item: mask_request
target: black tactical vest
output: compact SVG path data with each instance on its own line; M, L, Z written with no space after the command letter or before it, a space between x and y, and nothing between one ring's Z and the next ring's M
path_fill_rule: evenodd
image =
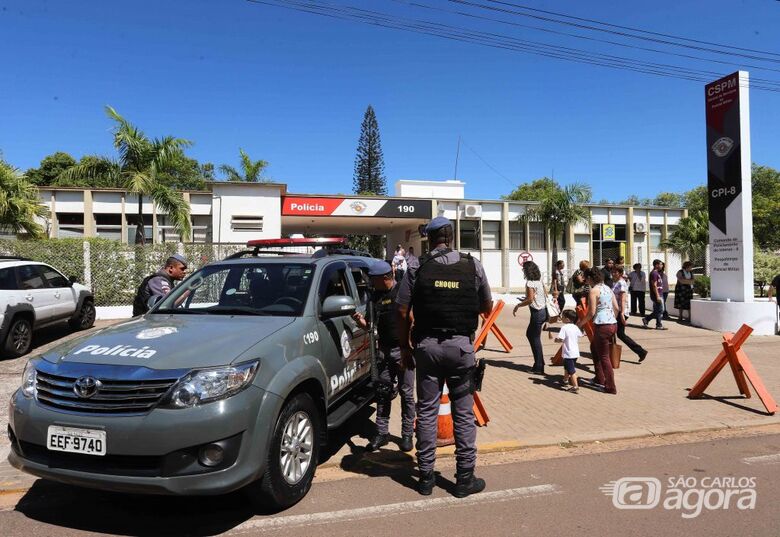
M455 335L473 335L478 325L479 309L479 300L476 283L476 270L473 256L461 253L458 263L448 264L436 262L434 258L445 254L451 250L426 255L420 259L420 266L416 274L412 308L414 316L414 340L419 340L427 336L437 337Z
M133 312L132 314L134 317L145 313L149 310L147 302L151 296L151 293L148 287L149 281L153 278L159 276L166 278L169 282L172 289L175 281L166 274L162 274L158 272L150 275L145 278L139 286L133 303Z
M395 301L398 291L399 285L397 284L390 290L383 292L375 292L372 298L374 305L374 312L380 348L393 348L399 346L398 340L397 305Z

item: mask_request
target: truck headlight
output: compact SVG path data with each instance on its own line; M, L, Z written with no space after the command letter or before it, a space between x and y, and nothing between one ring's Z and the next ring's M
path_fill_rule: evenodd
M232 396L250 385L258 369L259 360L238 365L213 369L193 371L180 380L173 388L167 401L162 406L170 408L188 408Z
M37 372L35 366L32 361L28 361L23 372L21 391L24 396L28 398L33 398L36 394L36 388Z

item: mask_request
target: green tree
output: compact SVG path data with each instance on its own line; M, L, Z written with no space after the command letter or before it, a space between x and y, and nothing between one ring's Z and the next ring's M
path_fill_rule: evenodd
M161 211L166 213L171 223L182 238L189 237L191 229L189 205L185 202L182 196L160 180L159 173L175 159L182 154L184 148L191 145L190 141L170 136L162 138L149 139L144 133L117 113L112 107L106 106L106 113L114 123L113 143L119 155L118 160L102 157L97 157L83 164L78 164L62 172L58 180L67 181L85 180L91 183L104 180L117 184L131 192L137 194L138 202L138 211L135 243L143 245L145 241L142 200L144 196L150 197Z
M770 167L753 164L752 169L752 205L754 241L763 249L774 250L780 249L780 200L780 172Z
M708 191L706 185L701 185L687 191L682 194L683 206L689 209L689 211L699 211L708 212Z
M705 260L705 253L709 240L709 224L707 212L696 210L690 213L688 217L681 218L677 226L667 239L660 243L661 248L667 248L681 255L684 260Z
M61 173L65 170L75 165L76 161L70 154L59 151L42 158L39 168L30 168L25 172L25 176L28 181L37 186L47 186L53 184Z
M243 149L239 149L241 164L240 162L241 172L229 165L225 164L221 165L219 169L226 177L228 181L257 183L258 182L268 182L262 175L263 172L268 165L268 162L263 160L252 160L249 156Z
M502 199L521 201L541 201L553 195L557 192L561 190L560 184L553 179L546 177L535 180L529 183L524 183L520 185L508 195L502 196ZM590 191L588 187L588 198L585 202L591 202Z
M44 218L48 215L48 211L40 202L37 187L22 176L17 169L0 160L0 229L16 233L24 232L33 237L40 237L43 233L43 227L36 221L36 217Z
M158 178L161 183L166 185L171 188L179 190L205 190L206 186L206 177L204 177L201 165L198 161L180 153L171 158L169 162L158 173Z
M358 143L353 179L353 191L357 194L385 195L387 191L384 173L384 162L379 130L377 119L373 108L370 104L366 110L361 126L361 131Z
M678 193L670 192L663 192L658 194L652 202L652 205L663 207L681 207L683 204L683 195Z
M584 205L591 199L592 193L590 186L583 183L575 183L562 187L558 187L554 189L547 189L543 198L539 199L539 204L528 209L522 218L534 221L541 221L552 237L552 258L554 263L558 258L558 249L557 238L569 227L588 220L589 216L589 209ZM567 258L567 265L571 267L571 260Z

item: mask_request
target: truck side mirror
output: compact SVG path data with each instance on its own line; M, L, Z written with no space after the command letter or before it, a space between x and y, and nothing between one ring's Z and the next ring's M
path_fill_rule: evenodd
M350 316L356 312L356 304L352 297L340 295L338 296L330 296L325 299L322 306L321 315L324 318L329 318L341 316Z

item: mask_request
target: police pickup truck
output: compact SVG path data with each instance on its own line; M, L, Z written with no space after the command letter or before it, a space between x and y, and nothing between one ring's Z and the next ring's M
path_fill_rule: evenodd
M137 493L195 495L222 494L245 486L268 507L284 508L300 500L310 488L321 447L329 429L337 427L374 398L370 383L371 337L351 319L355 311L364 312L368 298L367 268L372 259L336 249L343 239L280 239L248 242L253 249L207 265L186 279L144 315L68 342L31 359L24 370L21 387L12 395L8 433L11 441L10 462L15 468L50 480L101 489ZM291 245L323 247L311 255L266 255L260 248Z

